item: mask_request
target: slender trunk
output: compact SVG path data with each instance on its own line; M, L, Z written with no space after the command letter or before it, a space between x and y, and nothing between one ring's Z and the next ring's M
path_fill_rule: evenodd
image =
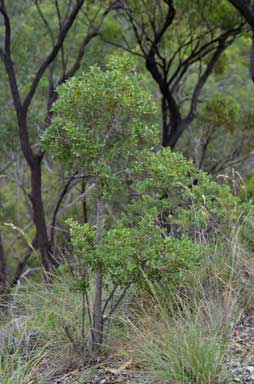
M9 52L3 59L8 77L17 118L19 138L22 151L30 170L31 190L31 199L33 211L33 221L36 228L36 232L35 239L33 243L34 248L39 248L42 264L46 272L46 276L50 269L52 260L49 241L46 224L44 209L42 199L41 170L41 166L43 155L42 153L35 154L30 144L27 123L27 107L22 104L15 72L14 66Z
M103 338L103 320L102 297L102 278L101 271L97 271L95 279L95 296L93 314L93 319L92 342L92 346L93 350L98 350L102 344ZM103 201L98 198L97 201L97 226L96 241L96 245L100 244L102 240L103 230L103 215L104 205Z
M253 82L254 82L254 27L252 27L252 38L250 54L250 77Z
M102 302L102 279L101 272L96 272L96 276L95 281L96 288L94 305L93 322L93 341L92 346L93 350L98 350L100 347L103 341L103 323Z
M42 186L41 165L42 157L36 156L30 168L31 172L31 198L33 210L33 221L35 225L36 229L36 233L35 240L33 245L39 249L42 264L46 273L46 274L52 270L56 264L51 251L50 241L48 236L44 209L42 197Z
M7 267L6 256L4 250L1 233L0 234L0 295L4 294L6 290L7 286Z
M49 236L47 232L46 222L42 198L41 179L41 165L43 154L35 152L30 142L30 137L27 125L27 115L37 89L47 69L54 69L54 63L62 49L66 38L71 28L75 22L84 4L84 0L77 0L75 5L68 12L64 20L51 50L45 57L38 69L32 81L30 88L22 101L15 65L12 59L12 26L11 19L4 1L0 1L0 13L3 20L3 43L0 48L0 57L4 64L8 80L17 117L19 137L23 154L29 166L31 175L31 198L33 209L33 219L36 229L35 241L33 242L34 246L39 249L42 263L47 275L49 271L57 265L57 260L53 258L51 250ZM103 21L107 15L114 7L109 6L103 13L97 25L83 40L80 47L78 55L68 73L64 75L58 83L59 84L76 73L80 66L85 53L86 46L98 33ZM50 125L52 116L50 109L57 96L51 82L49 91L48 104L48 111L45 123L45 128Z
M31 198L33 213L33 220L36 230L35 238L33 242L34 247L39 250L41 260L45 273L45 280L48 281L49 279L48 273L54 268L55 264L51 250L49 238L47 230L45 215L42 197L42 176L41 171L42 165L43 153L34 153L30 145L27 126L27 113L25 109L18 104L16 109L17 113L17 117L21 147L22 151L30 170L31 192Z
M82 201L83 218L84 222L84 223L88 223L88 219L87 204L86 199L85 197ZM81 189L81 193L84 193L85 191L86 185L85 180L82 180Z

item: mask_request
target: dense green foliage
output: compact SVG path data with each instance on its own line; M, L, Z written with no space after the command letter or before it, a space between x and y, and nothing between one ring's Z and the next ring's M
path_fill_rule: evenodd
M87 177L94 178L102 184L103 192L116 190L120 188L123 180L129 177L129 165L133 160L140 161L142 157L143 145L152 147L156 141L156 128L142 123L142 119L154 113L154 105L149 95L141 88L141 80L131 65L113 57L104 73L98 66L92 67L80 77L72 79L57 89L59 97L53 109L56 115L51 126L46 132L42 140L46 148L50 150L54 157L63 161L63 165L68 166L75 170L80 169Z
M108 219L104 227L104 234L98 244L97 237L101 225L97 218L97 222L81 224L72 219L68 220L72 250L79 260L86 272L80 282L82 289L89 289L94 272L99 272L103 279L105 292L111 287L126 287L135 283L142 287L147 281L168 281L171 287L188 286L188 273L200 267L205 254L211 252L212 247L216 244L218 233L224 231L224 240L230 234L231 228L238 220L239 210L236 199L232 195L228 186L219 184L202 171L198 170L191 161L186 160L182 155L167 148L163 149L156 148L156 135L153 128L146 125L147 116L154 110L150 98L142 89L142 84L135 75L135 70L132 63L114 59L104 71L94 66L85 75L67 82L59 88L59 97L54 107L55 116L50 127L42 137L44 147L57 159L69 168L78 169L86 175L87 184L95 187L97 199L103 199L108 207L114 207L115 199L120 194L127 196L123 189L128 187L128 199L124 208L115 210L118 217L112 224ZM95 111L91 105L96 105Z

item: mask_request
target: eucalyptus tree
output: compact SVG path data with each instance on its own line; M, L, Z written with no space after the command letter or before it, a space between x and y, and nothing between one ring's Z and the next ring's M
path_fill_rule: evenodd
M162 132L162 146L174 147L185 130L193 121L197 113L200 96L211 74L225 51L243 31L245 27L243 21L226 0L219 1L193 1L155 0L147 1L143 0L139 2L120 0L121 8L118 12L117 17L128 32L122 40L112 41L110 43L119 46L129 52L140 57L144 60L146 68L158 86L161 96ZM135 41L129 39L131 31ZM188 84L188 91L185 90Z
M42 194L42 161L45 154L37 143L38 139L36 128L37 123L43 131L51 124L51 107L57 96L55 90L57 85L63 83L78 71L82 63L88 45L97 35L106 17L115 5L114 1L100 1L92 5L90 1L80 0L67 2L58 0L42 2L37 0L16 2L0 0L0 7L1 22L0 27L0 57L2 61L4 74L9 87L13 107L15 111L17 128L21 149L30 171L31 187L30 197L33 214L33 220L36 231L33 246L39 249L44 270L49 271L56 263L51 246L51 240L48 234ZM29 47L28 43L32 43Z

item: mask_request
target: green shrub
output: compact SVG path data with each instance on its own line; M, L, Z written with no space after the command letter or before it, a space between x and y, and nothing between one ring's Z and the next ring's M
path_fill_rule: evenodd
M43 146L56 158L62 161L67 168L84 173L87 180L87 193L92 192L96 199L96 224L80 225L74 221L70 221L72 248L88 272L80 283L83 293L87 292L91 278L96 280L91 332L94 345L102 343L104 317L108 318L114 311L120 301L115 299L114 294L117 289L122 289L121 299L130 285L135 283L143 285L145 276L152 280L164 278L166 271L172 286L184 283L187 271L196 269L200 264L203 255L213 243L218 231L223 231L226 238L228 229L237 216L236 201L227 186L218 184L203 172L196 169L192 162L186 160L180 153L172 152L169 148L159 149L155 127L148 124L149 118L155 110L151 97L142 89L142 80L136 73L132 61L112 57L104 71L96 66L91 67L87 73L66 82L58 88L59 97L53 107L54 115L52 124L42 137ZM105 206L114 207L115 196L127 189L128 196L126 210L117 213L117 218L112 226L105 222ZM110 288L105 306L102 292Z

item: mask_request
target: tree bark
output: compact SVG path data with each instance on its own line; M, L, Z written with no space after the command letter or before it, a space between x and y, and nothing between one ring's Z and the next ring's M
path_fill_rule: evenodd
M250 53L250 77L253 82L254 82L254 28L253 26L252 35L252 39Z
M103 341L103 319L102 296L102 276L101 271L98 270L96 273L95 282L95 296L93 312L93 319L92 342L92 348L95 352L99 349ZM99 245L101 243L103 234L103 220L104 202L98 198L97 201L97 224L96 241L96 245Z
M55 61L59 53L62 49L66 38L70 30L77 18L84 4L84 0L77 0L73 2L73 6L69 11L59 29L59 32L50 52L46 55L44 60L39 67L34 77L29 90L22 101L15 65L12 59L11 34L12 31L10 18L4 0L0 0L0 15L3 19L3 24L4 34L3 43L0 47L0 57L4 64L12 96L14 107L16 112L19 137L22 151L30 170L31 178L31 199L33 211L33 221L36 228L36 234L32 245L39 250L46 277L49 271L54 269L57 264L57 260L53 256L50 243L50 237L47 232L47 228L42 196L42 182L41 169L43 154L40 150L36 153L31 146L27 118L31 104L39 84L45 73ZM115 5L113 1L105 10L95 25L91 24L92 27L84 37L79 49L79 53L70 69L59 80L56 85L50 83L50 90L47 103L48 111L45 120L45 128L49 127L51 120L51 114L50 109L57 96L55 89L57 85L61 84L67 79L73 76L79 69L85 53L86 47L93 38L97 36L105 18L114 8ZM44 17L39 9L40 17ZM50 27L46 20L46 24Z
M88 223L88 219L87 204L86 197L84 197L84 199L82 201L83 218L83 222L86 223ZM86 186L85 180L83 178L81 186L81 193L83 194L85 192Z
M254 28L254 2L251 6L246 0L229 0L230 3L236 8L253 30Z
M0 295L4 294L6 290L7 286L7 267L6 256L4 250L1 233L0 234Z
M34 243L34 246L39 249L42 264L46 273L50 272L56 265L53 255L51 251L50 241L48 236L43 203L42 196L42 184L41 165L42 157L36 156L31 167L31 198L33 209L33 221L35 225L36 229L36 235Z

